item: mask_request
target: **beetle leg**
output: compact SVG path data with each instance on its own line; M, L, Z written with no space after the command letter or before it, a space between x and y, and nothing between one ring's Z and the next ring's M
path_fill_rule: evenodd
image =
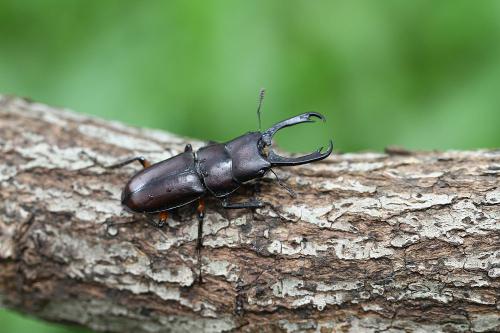
M202 241L203 231L203 222L205 214L205 204L204 199L199 199L197 208L198 226L197 244L196 246L197 254L198 268L199 274L198 279L198 283L202 284L202 269L201 252L203 245Z
M162 228L165 224L168 218L168 214L169 215L167 211L164 211L159 213L159 220L157 221L150 215L152 214L145 214L146 217L148 222L153 226L157 228Z
M222 207L226 209L234 209L255 208L260 208L264 206L264 203L257 199L253 198L251 200L244 202L234 203L230 203L227 197L222 200Z
M137 156L139 157L134 157L115 164L108 166L102 166L107 169L112 169L119 168L132 163L136 161L140 162L143 167L146 168L150 166L152 164L142 156Z
M168 211L163 211L159 213L159 222L161 228L166 222L167 222L169 215Z
M96 158L90 155L84 151L82 151L81 154L87 156L93 162L97 165L103 168L108 169L112 169L119 168L134 162L136 161L140 162L143 167L146 168L148 167L152 164L142 156L134 157L112 165L107 166L98 161Z

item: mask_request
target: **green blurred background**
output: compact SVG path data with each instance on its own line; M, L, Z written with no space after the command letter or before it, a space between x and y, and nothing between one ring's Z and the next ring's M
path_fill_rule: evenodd
M280 146L293 151L303 151L325 144L328 137L333 136L338 151L381 150L390 144L415 149L470 149L500 146L500 1L291 1L102 1L78 0L11 1L1 0L0 5L0 93L14 94L135 125L160 128L176 133L201 139L226 140L257 127L256 111L258 90L262 87L268 89L263 112L263 127L295 114L313 110L326 114L328 121L327 125L303 126L283 132L278 139ZM0 315L2 331L67 332L76 329L43 324L3 311Z

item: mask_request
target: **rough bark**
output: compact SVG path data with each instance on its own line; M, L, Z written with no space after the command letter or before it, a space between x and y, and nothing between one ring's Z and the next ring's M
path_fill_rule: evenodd
M409 152L391 149L388 153L337 154L322 162L277 171L299 195L292 199L271 177L262 179L258 196L271 204L264 209L224 211L216 200L209 200L203 236L202 268L205 283L198 285L196 246L197 224L193 206L184 207L175 213L168 227L160 230L150 226L143 218L123 211L119 201L122 185L140 166L133 165L111 171L94 164L87 154L107 165L134 155L143 155L154 161L162 160L182 151L187 140L164 132L134 128L81 115L16 98L0 97L0 304L49 320L76 323L98 330L114 332L207 331L311 331L315 332L488 331L500 330L499 300L500 282L500 151ZM240 199L253 193L253 185L241 190ZM190 141L196 150L204 143Z

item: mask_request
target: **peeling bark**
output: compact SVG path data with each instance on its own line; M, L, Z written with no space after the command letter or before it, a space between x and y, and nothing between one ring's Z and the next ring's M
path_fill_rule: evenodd
M143 155L155 162L182 152L187 140L161 131L138 129L81 115L16 98L0 97L0 294L0 304L52 321L73 322L98 330L114 332L207 331L364 332L387 331L479 332L500 330L500 151L403 152L391 149L388 154L369 153L336 155L322 162L277 171L299 195L293 200L271 177L261 180L258 197L270 204L264 209L224 211L216 200L209 199L203 237L202 267L205 283L197 285L196 222L194 207L184 207L175 213L168 227L160 230L152 227L140 216L135 216L123 210L119 201L122 185L140 166L131 165L118 170L104 170L85 155L91 155L104 164L111 164L130 156ZM254 186L242 188L241 198L252 194ZM204 143L190 141L196 150Z

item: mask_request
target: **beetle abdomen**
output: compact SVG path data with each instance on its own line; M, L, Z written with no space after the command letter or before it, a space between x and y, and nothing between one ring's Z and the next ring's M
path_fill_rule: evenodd
M182 153L171 158L153 165L139 172L128 182L123 191L122 196L122 204L134 212L152 213L175 208L184 205L201 197L205 194L205 189L196 171L193 154L191 151Z

